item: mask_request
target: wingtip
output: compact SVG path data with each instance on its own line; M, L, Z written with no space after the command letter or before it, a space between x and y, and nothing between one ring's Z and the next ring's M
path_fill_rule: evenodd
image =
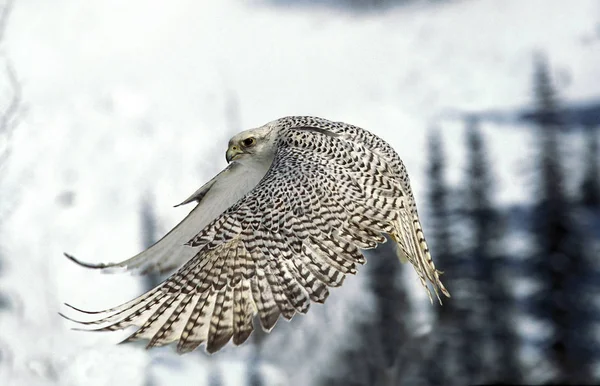
M198 197L197 193L199 192L195 192L194 194L185 200L180 203L176 205L174 205L174 209L175 208L189 204L193 202L198 202Z
M107 265L103 263L96 264L88 263L84 262L65 252L63 252L64 256L71 261L78 265L86 268L95 269L102 269L107 268Z
M63 313L61 312L57 312L58 315L65 319L69 321L78 322L76 321L71 318L67 316Z
M71 322L75 323L82 327L71 327L71 330L76 331L94 332L98 332L113 331L110 326L102 326L98 325L97 321L83 321L72 318L68 316L61 312L57 312L61 317Z
M121 265L124 263L108 263L110 264L102 263L94 264L85 262L78 259L72 255L65 252L63 252L64 256L71 261L76 264L82 267L95 270L101 270L102 273L118 273L122 272L127 271L127 266Z
M59 315L63 318L71 322L76 323L80 325L86 325L87 322L77 320L68 316L61 312L58 312L58 316ZM73 327L72 330L79 331L95 331L92 329L90 329Z
M64 305L65 306L77 312L90 315L95 315L105 313L107 312L105 310L101 311L88 311L78 308L67 303L63 303Z

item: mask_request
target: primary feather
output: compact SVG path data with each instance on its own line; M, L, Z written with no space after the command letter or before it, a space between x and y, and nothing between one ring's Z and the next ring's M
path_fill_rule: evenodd
M243 343L253 330L252 319L257 314L263 329L270 332L280 316L290 320L295 313L306 313L312 302L324 303L329 293L328 287L342 286L346 274L356 274L356 266L366 262L360 250L372 248L385 241L385 233L398 243L399 256L412 264L431 299L430 282L439 300L439 292L449 297L432 260L423 233L407 172L399 156L386 142L369 132L348 124L311 117L285 117L256 129L245 131L232 138L227 154L230 165L182 203L197 201L197 205L177 227L147 250L124 262L104 265L81 264L95 268L122 268L144 272L180 269L151 291L121 306L93 314L95 319L78 323L96 330L115 330L134 325L140 327L128 340L149 339L148 348L178 341L177 352L189 352L204 343L208 352L216 352L232 339L235 345Z

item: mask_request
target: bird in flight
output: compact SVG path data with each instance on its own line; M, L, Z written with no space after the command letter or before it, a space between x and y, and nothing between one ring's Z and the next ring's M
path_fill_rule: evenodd
M411 263L431 301L432 295L428 282L441 303L440 293L450 296L440 279L426 243L406 169L400 158L390 145L370 132L355 126L315 117L293 116L278 119L260 127L242 132L231 138L226 154L228 166L180 204L197 203L188 215L172 230L148 249L123 262L107 264L88 264L66 254L68 258L85 267L104 270L119 269L141 273L174 273L150 291L122 305L102 311L86 311L68 306L91 320L75 320L65 316L87 330L110 331L136 326L137 330L124 341L149 340L148 348L176 342L179 354L189 352L204 344L208 353L216 352L231 340L237 346L246 341L253 330L253 320L256 315L262 328L269 332L281 316L289 321L295 313L307 313L311 302L324 303L329 294L329 287L341 287L346 274L356 274L358 265L366 263L362 252L385 242L387 234L395 242L400 260Z

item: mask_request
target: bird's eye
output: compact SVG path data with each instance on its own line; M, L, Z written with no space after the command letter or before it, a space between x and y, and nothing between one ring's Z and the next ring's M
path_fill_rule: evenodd
M254 145L256 142L255 138L251 137L247 138L242 141L242 145L245 147L249 147Z

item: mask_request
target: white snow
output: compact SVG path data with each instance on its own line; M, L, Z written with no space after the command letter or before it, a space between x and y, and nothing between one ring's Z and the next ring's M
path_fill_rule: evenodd
M76 267L61 255L65 250L89 262L121 261L140 250L138 211L142 196L152 192L163 233L176 224L190 208L172 208L225 165L224 152L230 134L287 115L316 115L365 127L388 140L406 162L420 206L424 207L425 130L433 124L442 127L448 159L449 181L458 186L464 171L464 139L462 123L441 118L447 109L474 111L490 108L510 108L531 104L532 55L540 50L548 54L554 73L559 74L563 99L578 100L598 96L600 3L593 0L471 0L393 8L387 12L360 14L324 7L276 7L259 1L53 0L18 0L7 31L4 50L17 70L27 109L12 143L10 162L1 186L3 199L10 203L10 212L3 218L2 243L6 267L0 285L19 298L18 318L14 313L0 321L0 338L14 348L11 371L0 371L14 385L53 382L63 385L142 385L147 357L139 348L113 346L123 335L74 333L57 315L63 301L91 310L117 304L140 293L139 279L123 275L103 275ZM292 324L279 323L268 343L270 363L284 370L288 382L305 385L326 368L337 342L345 342L354 317L368 315L370 299L361 292L362 282L359 276L334 293L327 305ZM484 124L483 129L499 181L497 199L504 205L530 200L532 151L527 127L513 128ZM243 365L222 365L248 357L251 348L230 348L215 357L221 366L239 374ZM203 357L193 356L200 364L180 376L207 383L208 372ZM226 116L237 106L236 117Z

